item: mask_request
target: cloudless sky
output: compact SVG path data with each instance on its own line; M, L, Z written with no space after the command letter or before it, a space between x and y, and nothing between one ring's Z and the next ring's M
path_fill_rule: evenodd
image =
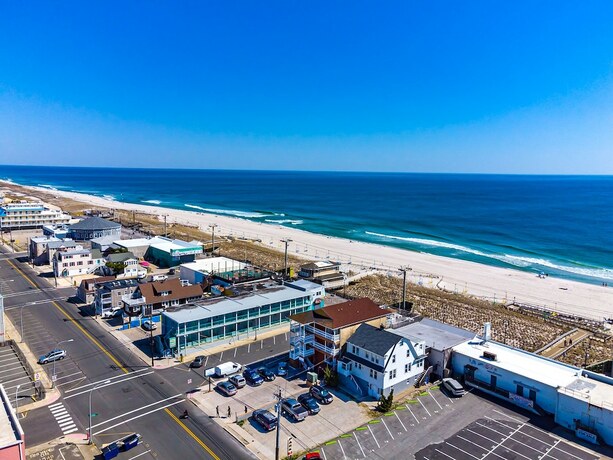
M0 164L262 169L367 170L386 171L613 174L613 1L517 1L448 1L279 1L85 2L0 2Z

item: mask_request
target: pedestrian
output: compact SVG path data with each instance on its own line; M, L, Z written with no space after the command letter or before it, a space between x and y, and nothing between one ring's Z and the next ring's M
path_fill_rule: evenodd
M248 409L246 405L244 407L245 414L249 413L248 412Z
M217 416L219 419L220 415L219 406L217 406L216 409Z
M567 339L564 339L564 347L568 346L567 345Z
M228 418L231 417L231 410L230 406L228 406L228 410L227 414Z
M569 345L572 346L572 338L569 338Z

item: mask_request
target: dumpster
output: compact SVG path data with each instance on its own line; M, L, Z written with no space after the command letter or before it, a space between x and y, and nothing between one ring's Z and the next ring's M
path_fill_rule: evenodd
M119 452L119 447L117 443L113 442L105 447L101 450L104 460L106 460L114 458L118 456Z

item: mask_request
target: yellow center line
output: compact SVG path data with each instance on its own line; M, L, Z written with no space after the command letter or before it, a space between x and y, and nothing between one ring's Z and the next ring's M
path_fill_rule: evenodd
M116 364L119 369L125 373L129 372L107 349L87 331L72 317L68 313L63 307L53 300L52 304L75 326L90 340ZM200 445L216 460L221 460L218 456L199 438L178 418L167 408L163 410L190 436ZM27 281L35 288L39 290L39 287L20 269L10 260L8 260L9 264Z
M201 440L177 417L166 407L164 410L178 425L197 442L216 460L220 460L220 458Z

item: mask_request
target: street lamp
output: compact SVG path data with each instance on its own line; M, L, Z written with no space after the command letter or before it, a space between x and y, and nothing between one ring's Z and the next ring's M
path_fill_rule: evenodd
M57 360L54 360L53 363L52 383L52 388L56 387L55 386L55 375L56 377L55 368L55 364ZM57 343L55 349L57 349L60 344L65 343L72 342L75 340L73 339L69 339L67 340L61 341Z
M109 379L108 379L104 381L99 383L90 389L89 394L89 410L88 415L89 419L88 442L88 444L92 445L92 394L94 390L103 385L111 383Z
M15 412L18 419L19 416L18 415L18 392L21 385L20 383L19 385L17 385L15 392L15 404L16 408Z

